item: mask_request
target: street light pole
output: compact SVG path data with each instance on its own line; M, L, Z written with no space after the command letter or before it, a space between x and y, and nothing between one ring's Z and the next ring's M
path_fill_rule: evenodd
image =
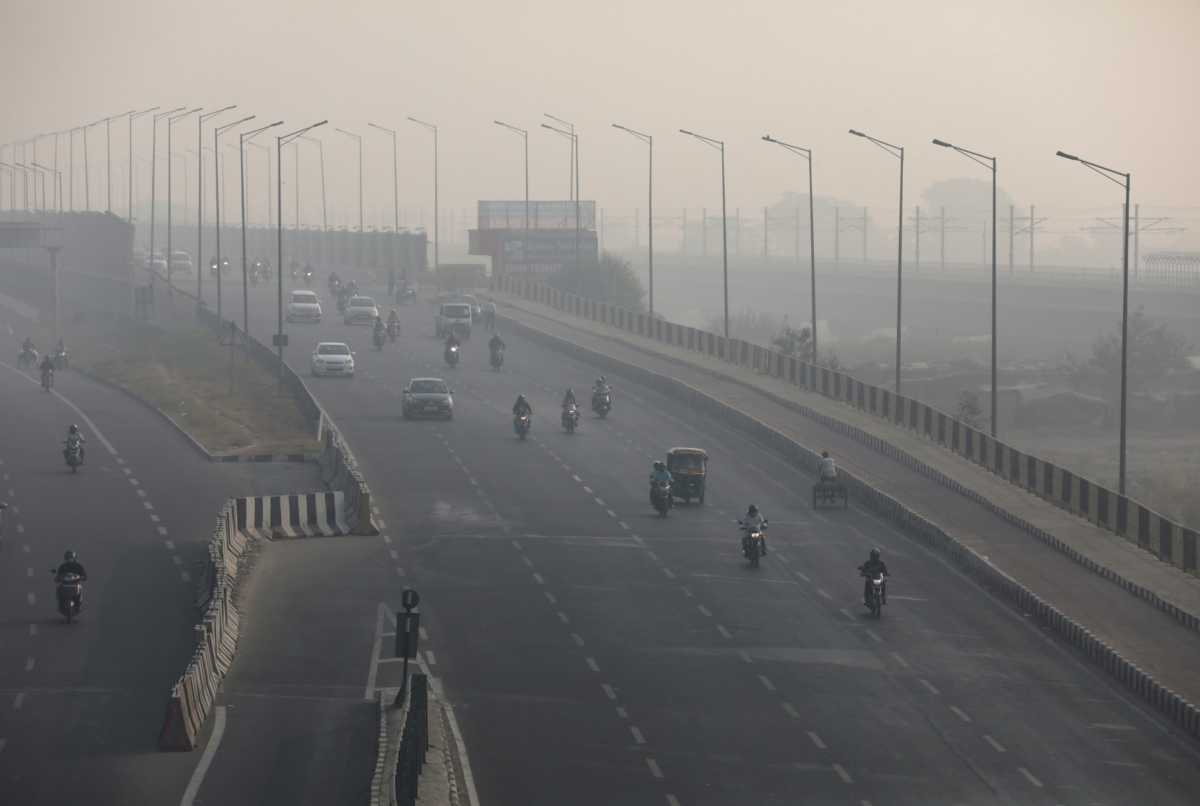
M276 138L276 161L277 165L276 188L278 207L280 214L277 219L277 331L274 343L278 350L279 368L279 382L282 387L284 372L284 353L285 339L283 331L283 255L282 188L282 149L289 142L315 128L327 124L327 119Z
M522 137L524 149L524 215L523 260L525 265L529 265L528 244L528 235L530 219L530 211L528 147L528 130L497 120L493 120L494 124L509 130Z
M899 214L897 261L897 308L896 341L895 395L901 396L901 363L902 283L903 229L904 148L875 138L856 130L850 129L849 134L866 139L894 157L898 158L900 163L899 182ZM901 416L897 405L895 417Z
M1123 187L1125 192L1125 198L1123 222L1123 259L1121 349L1120 400L1119 468L1118 475L1119 496L1125 497L1126 493L1127 419L1128 302L1129 272L1129 236L1130 212L1131 174L1121 172L1064 152L1060 150L1055 154L1062 158L1078 162L1107 179Z
M327 231L328 225L326 195L326 181L325 166L323 152L323 141L313 137L301 136L299 139L315 144L318 148L321 178L322 208L322 232Z
M728 277L727 222L725 166L725 145L723 141L700 135L688 130L680 129L680 133L690 136L704 144L720 151L721 159L722 228L724 315L724 336L727 341L730 337L729 326Z
M613 122L613 127L622 130L644 142L648 145L649 153L648 202L648 224L649 242L648 255L649 277L649 317L654 318L654 250L653 203L653 136Z
M197 209L197 247L195 265L197 277L197 300L203 300L203 262L202 258L203 246L203 214L204 210L203 193L203 126L206 121L227 111L234 109L237 105L233 104L199 115L197 122L197 174L199 178L197 185L198 198ZM214 149L214 171L219 170L217 153ZM220 257L218 253L218 287L220 283ZM218 309L220 294L218 290ZM219 218L219 208L217 214Z
M997 158L969 150L938 139L933 139L932 143L937 146L950 148L990 170L992 175L992 212L991 287L991 358L990 433L993 438L997 437L998 421L997 350L997 246L996 242L997 224L996 200L997 196Z
M170 110L153 115L152 122L151 184L150 232L148 261L150 270L153 270L155 238L156 200L156 177L157 155L156 150L157 124L160 119L168 118L186 108L181 106ZM72 200L71 209L74 210L73 203L73 179L72 181ZM73 164L73 147L72 148L72 166ZM73 145L73 136L71 140Z
M172 203L173 192L172 181L173 163L170 157L172 153L172 135L174 123L202 110L198 107L168 118L167 123L168 156L167 199L167 252L166 256L168 291L169 294L173 293L172 249L173 230L172 225L173 208ZM198 143L198 151L202 145ZM195 267L198 273L200 267Z
M255 115L249 115L239 120L220 126L215 126L213 131L214 137L213 153L214 157L214 196L215 218L215 252L217 264L216 283L217 318L218 322L222 322L222 260L220 244L221 234L221 209L220 205L221 163L219 145L219 135L225 131L254 119ZM197 264L197 274L202 275L201 266ZM243 249L242 263L244 269L245 257ZM202 179L197 183L202 185Z
M253 130L239 134L239 177L241 209L241 245L243 285L243 333L248 335L248 279L247 256L247 215L245 169L245 146L250 139L265 131L283 124L281 120ZM218 290L218 300L221 295Z
M582 284L579 244L580 238L580 204L577 183L573 193L574 198L575 238L575 280L576 292L580 291ZM542 127L568 139L571 144L571 152L574 157L578 154L577 143L578 137L573 128L569 130L562 129L543 123ZM573 168L572 175L578 181L578 173Z
M578 166L577 141L574 136L576 132L574 123L544 112L544 116L566 127L571 139L571 148L569 158L569 188L568 201L577 196L578 188L578 178L577 174Z
M359 231L361 235L365 231L364 227L363 206L363 140L361 135L351 132L347 130L335 127L336 131L356 140L358 150L358 161L359 165L358 178L358 205Z
M266 190L267 210L268 214L267 219L267 228L274 226L274 218L272 212L272 200L271 187L274 183L273 177L273 169L270 148L257 143L247 142L248 146L258 149L264 153L267 167L266 176L267 182L265 186Z
M439 234L439 161L438 126L413 117L409 115L408 120L433 132L434 158L434 209L433 213L434 235L434 267L435 271L440 264L439 245L440 241Z
M393 241L396 247L392 254L398 254L398 154L397 131L374 123L368 123L368 126L389 134L393 144L393 206L394 218ZM395 297L395 262L393 258L389 267L389 297ZM405 281L407 287L407 272L405 272Z
M807 164L808 172L809 197L810 239L810 286L811 308L811 361L817 364L819 353L818 349L817 298L815 276L815 241L813 180L812 149L803 147L781 141L768 134L761 137L764 141L778 145L790 152L804 158ZM797 217L797 227L800 222Z
M147 114L157 111L160 107L156 106L137 112L131 112L127 114L128 120L128 183L127 218L131 225L133 221L132 211L134 204L133 159L133 121ZM56 146L56 158L57 156L57 144Z

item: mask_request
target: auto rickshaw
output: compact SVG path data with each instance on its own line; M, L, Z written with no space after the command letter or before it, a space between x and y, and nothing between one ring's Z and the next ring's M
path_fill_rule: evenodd
M667 452L667 469L673 476L672 497L681 499L687 504L694 497L700 504L704 503L706 490L707 454L704 450L698 448L674 447Z

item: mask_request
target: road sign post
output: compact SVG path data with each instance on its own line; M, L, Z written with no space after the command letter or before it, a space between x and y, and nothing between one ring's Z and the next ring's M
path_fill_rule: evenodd
M407 690L409 658L416 658L419 642L420 614L417 608L420 602L420 596L415 590L406 588L402 593L401 603L405 613L398 615L395 633L395 655L402 658L402 682L393 704L397 707L404 705Z

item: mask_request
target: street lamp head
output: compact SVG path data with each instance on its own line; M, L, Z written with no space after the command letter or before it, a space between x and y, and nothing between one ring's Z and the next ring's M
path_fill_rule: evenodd
M771 143L778 142L772 136L768 134L764 134L761 139L767 142L773 142Z
M1076 156L1060 150L1056 152L1056 156L1066 159L1074 161L1079 161L1079 158Z
M860 137L865 137L866 135L858 130L850 129L849 134Z
M932 144L942 147L953 147L952 145L939 139L932 139Z

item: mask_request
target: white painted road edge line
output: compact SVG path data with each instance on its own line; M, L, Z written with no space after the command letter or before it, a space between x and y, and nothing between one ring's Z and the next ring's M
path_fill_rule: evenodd
M226 722L226 706L216 706L216 711L213 731L201 758L191 777L180 802L180 806L193 806L203 781L222 740Z

